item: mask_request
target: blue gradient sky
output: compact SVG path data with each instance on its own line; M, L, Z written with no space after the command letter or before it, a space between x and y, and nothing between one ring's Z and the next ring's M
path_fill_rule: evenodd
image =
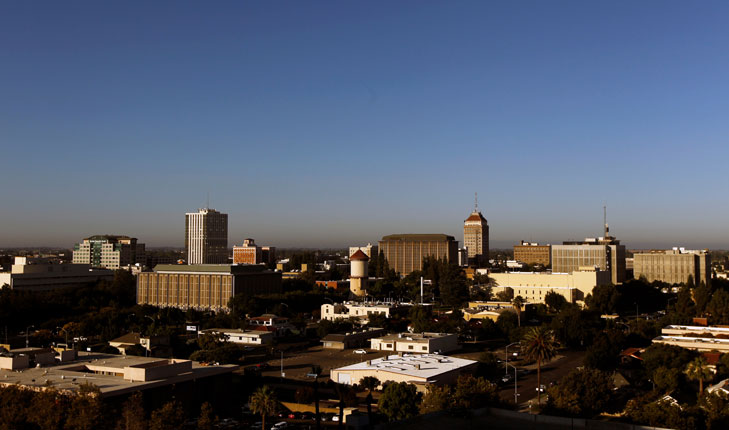
M5 2L0 8L0 142L4 183L0 208L0 246L70 246L86 235L101 233L131 234L152 246L183 246L184 214L204 205L208 191L213 208L229 213L230 245L248 237L273 246L345 246L377 241L384 234L416 232L449 233L462 240L462 222L472 208L474 191L491 226L492 246L509 246L522 238L554 243L601 233L602 205L607 202L611 231L630 247L681 245L729 249L727 167L729 152L729 3L723 1L509 2L376 1L356 2L89 2Z

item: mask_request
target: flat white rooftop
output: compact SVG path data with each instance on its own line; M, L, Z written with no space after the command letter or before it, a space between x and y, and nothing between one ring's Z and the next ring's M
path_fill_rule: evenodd
M396 373L421 378L429 379L445 373L463 368L471 365L477 363L476 361L434 354L403 354L402 356L398 355L392 355L335 369L337 371L357 371L376 370Z

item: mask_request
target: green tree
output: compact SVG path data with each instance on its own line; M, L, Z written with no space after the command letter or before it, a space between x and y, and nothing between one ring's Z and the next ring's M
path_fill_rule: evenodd
M713 374L712 370L707 364L703 357L697 357L686 366L685 372L688 378L692 380L697 380L699 383L699 396L703 395L704 387L704 381L712 379Z
M75 395L71 401L65 424L65 430L90 430L98 428L102 425L102 405L99 397L100 393L99 388L91 384L86 384L81 386L79 392Z
M418 405L421 397L414 385L403 382L398 383L391 383L386 386L378 402L378 409L387 417L389 421L398 421L416 416L419 412Z
M711 298L706 307L706 311L711 317L712 322L716 324L729 324L729 292L722 289L715 292L711 295Z
M662 344L653 344L645 350L641 356L643 359L643 365L647 373L651 375L655 372L655 370L662 366L672 369L684 369L698 354L695 352L677 346Z
M255 413L261 415L262 421L262 425L261 429L265 430L265 417L274 415L278 409L278 401L274 392L269 386L266 385L256 390L249 400L251 410Z
M179 402L172 400L174 401L167 402L160 408L152 411L150 418L149 430L176 430L182 427L185 420L185 412Z
M450 409L452 401L451 396L451 388L447 385L440 386L432 385L428 385L420 407L421 414L423 414L445 410Z
M598 311L603 314L612 314L616 312L618 304L620 300L620 295L617 289L614 285L600 285L593 288L592 293L585 298L585 302L590 309Z
M203 402L201 406L200 413L197 422L197 430L212 430L216 428L218 422L218 418L214 414L212 406L209 402Z
M599 413L604 412L612 396L612 379L609 373L594 369L583 368L574 370L562 379L559 384L549 389L549 406L568 414L575 416L591 417Z
M508 287L506 287L501 291L497 292L495 297L497 301L506 302L511 302L511 301L514 297L514 292L512 288Z
M499 365L497 356L492 352L488 351L484 351L479 355L478 360L479 364L477 372L477 375L485 378L488 380L493 381L503 374L502 370L503 366Z
M527 358L537 362L537 387L541 387L541 368L543 363L552 359L556 354L557 348L557 344L554 337L554 333L543 326L531 328L526 334L522 342L522 347ZM538 404L541 404L541 390L538 390Z
M147 430L147 420L145 416L145 412L143 402L143 397L141 392L136 392L125 401L122 408L121 419L117 424L117 430Z
M564 306L567 302L564 296L551 290L545 295L544 300L549 309L554 312L559 312Z
M662 392L668 394L672 392L678 388L680 383L679 376L679 371L664 366L660 366L652 374L653 381L657 389Z
M522 308L525 302L523 298L520 296L516 296L512 301L512 305L517 315L518 321L518 325L520 328L520 320L522 312Z
M367 406L368 420L371 426L373 422L372 409L373 398L372 393L380 384L379 379L373 376L366 376L360 380L360 384L368 393L366 398Z
M315 408L315 418L316 426L317 430L320 429L321 423L320 407L319 398L319 384L318 379L322 372L322 368L318 365L311 365L311 373L315 375L314 378L313 385Z
M456 385L453 392L453 405L458 408L469 409L476 409L497 404L499 399L497 386L481 377L476 377L466 374L458 377Z
M700 398L699 404L701 408L705 413L706 417L706 426L707 430L725 429L729 428L729 394L721 390L717 390Z

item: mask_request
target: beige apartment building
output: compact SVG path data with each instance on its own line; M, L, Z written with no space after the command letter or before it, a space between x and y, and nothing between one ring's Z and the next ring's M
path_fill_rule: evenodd
M396 234L383 237L379 242L379 249L388 262L389 266L402 276L406 275L414 271L422 269L422 262L425 257L431 257L444 260L454 264L457 262L458 243L453 236L442 234Z
M597 285L606 285L611 283L611 277L609 272L596 269L595 267L581 267L571 273L541 272L521 272L489 273L489 278L493 280L495 287L491 290L496 294L508 288L513 289L514 297L519 296L531 303L543 303L546 294L552 291L565 297L568 302L573 303L583 300Z
M146 256L145 245L137 242L136 238L120 235L96 235L83 239L82 242L74 245L73 255L72 260L74 264L87 264L93 267L112 269L118 269L122 267L132 266L136 264L142 265L146 265Z
M268 294L281 292L281 274L267 270L261 265L221 265L157 265L152 272L141 272L137 278L137 303L163 307L191 308L201 310L228 311L228 301L237 294Z
M674 284L687 283L690 276L697 286L702 282L708 285L711 281L711 259L708 250L689 250L675 247L670 250L656 250L648 252L634 254L633 268L635 278L644 277L648 282L659 281Z
M484 266L488 263L489 257L489 227L487 221L476 206L474 210L464 222L464 245L467 251L468 263L478 267Z
M513 249L514 255L514 260L532 265L538 264L543 266L547 266L551 265L551 245L540 245L536 243L521 241L520 245L514 245Z
M187 258L187 263L192 265L209 264L224 264L228 262L227 238L228 236L228 215L209 208L204 208L195 213L186 213L185 236L185 243Z

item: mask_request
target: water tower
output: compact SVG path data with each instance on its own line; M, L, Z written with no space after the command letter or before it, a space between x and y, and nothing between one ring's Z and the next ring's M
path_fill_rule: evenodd
M361 250L357 250L350 258L351 271L350 282L350 289L353 294L357 296L363 296L366 294L366 290L368 279L368 265L369 257Z

